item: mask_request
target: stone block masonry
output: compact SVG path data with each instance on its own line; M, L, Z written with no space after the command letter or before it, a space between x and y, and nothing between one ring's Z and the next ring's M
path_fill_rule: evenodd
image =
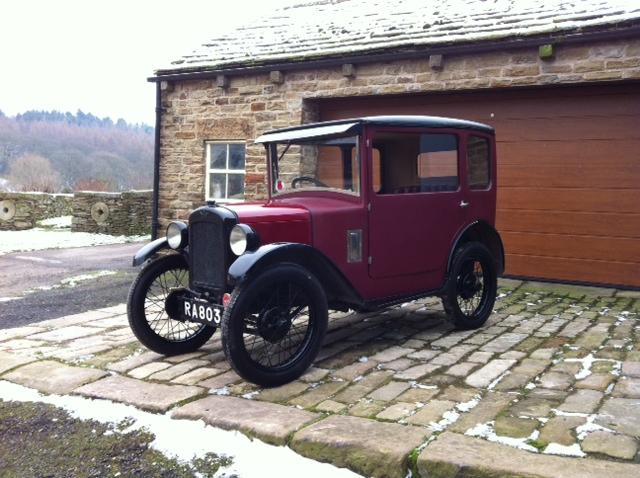
M72 231L77 232L84 232L101 233L113 235L129 235L149 234L151 224L152 202L152 191L130 191L119 193L95 192L75 192L72 203L73 210Z
M35 227L37 221L52 217L67 216L72 214L72 194L51 194L35 192L0 192L0 230L20 230L29 229Z

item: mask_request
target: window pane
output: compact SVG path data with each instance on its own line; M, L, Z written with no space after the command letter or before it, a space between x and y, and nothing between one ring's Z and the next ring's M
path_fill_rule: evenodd
M245 166L245 144L229 144L229 162L228 169L239 169L244 170Z
M225 174L215 173L210 173L210 185L209 196L210 198L223 199L226 197L225 182Z
M484 189L488 187L490 182L489 165L489 144L487 139L474 136L470 136L468 143L468 151L467 155L468 161L468 165L469 187L473 189Z
M458 157L457 136L450 134L429 134L384 132L376 134L373 145L374 191L377 187L376 170L380 171L380 179L379 194L394 194L448 191L456 190L458 186Z
M458 185L458 161L457 138L455 135L443 134L422 134L420 140L420 153L417 159L417 165L418 175L420 179L420 190L425 192L446 191L452 191L457 189Z
M226 154L227 144L210 144L211 151L210 156L211 156L211 160L210 169L226 169Z
M228 199L244 199L244 174L228 174Z

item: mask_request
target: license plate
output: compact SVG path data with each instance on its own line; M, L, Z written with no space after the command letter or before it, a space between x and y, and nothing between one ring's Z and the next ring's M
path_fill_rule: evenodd
M203 301L199 301L191 299L185 299L183 303L183 308L182 312L185 318L189 320L218 325L220 324L222 315L224 309L221 305L213 304Z

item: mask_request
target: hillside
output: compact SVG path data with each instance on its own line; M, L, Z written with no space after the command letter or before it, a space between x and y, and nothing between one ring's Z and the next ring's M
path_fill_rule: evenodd
M152 184L153 170L153 128L146 125L131 125L120 119L115 122L109 118L101 118L79 111L75 114L57 112L29 111L11 118L0 113L0 178L8 178L12 162L26 155L34 154L49 159L53 170L60 175L60 190L70 190L89 184L98 184L109 190L118 190L150 188Z

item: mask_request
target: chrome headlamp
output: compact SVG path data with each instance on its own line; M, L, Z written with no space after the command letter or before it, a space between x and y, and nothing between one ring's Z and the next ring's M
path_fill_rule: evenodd
M232 228L229 239L230 247L233 253L237 256L241 256L244 252L256 250L259 246L260 242L258 234L249 226L245 224L238 224Z
M166 236L169 247L175 250L184 248L188 242L188 228L186 224L182 222L178 221L174 221L169 224L166 231Z

